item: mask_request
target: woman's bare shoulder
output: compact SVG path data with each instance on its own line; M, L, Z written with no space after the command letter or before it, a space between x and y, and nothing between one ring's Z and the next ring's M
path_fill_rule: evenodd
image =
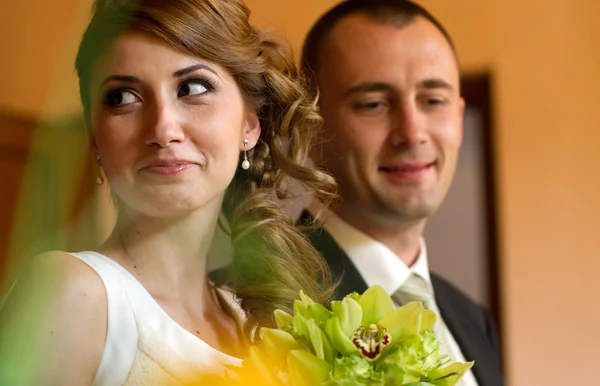
M9 298L19 298L26 291L29 298L38 296L46 298L54 305L61 303L74 303L83 307L92 309L91 304L95 307L102 303L106 303L106 292L101 278L92 268L82 261L69 253L61 251L51 251L33 257L25 264L10 293Z
M107 328L107 298L103 282L96 272L85 263L68 253L60 251L53 251L33 257L27 262L0 310L0 339L3 343L0 353L0 363L4 363L0 371L0 380L18 381L27 384L44 379L46 383L73 384L91 383L102 356Z

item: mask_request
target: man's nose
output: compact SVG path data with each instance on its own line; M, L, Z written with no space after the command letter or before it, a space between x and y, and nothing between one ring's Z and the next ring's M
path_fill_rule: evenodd
M428 135L425 115L421 111L420 112L416 103L405 103L397 108L391 118L391 123L390 142L392 146L413 146L425 143L428 139Z

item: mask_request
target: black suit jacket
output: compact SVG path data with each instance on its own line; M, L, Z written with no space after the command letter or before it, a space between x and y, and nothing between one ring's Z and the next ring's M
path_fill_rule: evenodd
M457 342L467 361L475 361L473 372L480 386L502 386L503 382L496 331L493 323L486 310L469 299L455 287L435 274L431 274L431 279L434 289L437 304L448 328ZM324 257L328 263L334 280L341 280L335 294L335 301L352 292L363 293L368 287L364 280L349 258L326 230L322 229L315 229L305 233L314 246ZM311 220L309 212L303 212L300 222L308 224Z

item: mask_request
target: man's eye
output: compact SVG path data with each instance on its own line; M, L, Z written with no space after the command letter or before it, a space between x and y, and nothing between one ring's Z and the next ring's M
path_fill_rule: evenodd
M379 108L383 106L383 103L378 101L372 101L374 102L370 102L360 103L357 105L358 109L363 110L373 110Z
M444 100L437 98L431 98L427 99L427 104L428 104L432 106L444 104Z
M190 82L183 83L180 87L178 91L178 97L192 96L196 95L200 95L204 94L209 91L209 87L202 82L198 81Z
M424 106L435 107L445 105L448 103L448 98L440 95L423 95L419 97L420 103Z
M124 90L118 90L108 93L105 99L105 104L109 106L119 107L127 105L136 102L137 98L135 94L130 91Z

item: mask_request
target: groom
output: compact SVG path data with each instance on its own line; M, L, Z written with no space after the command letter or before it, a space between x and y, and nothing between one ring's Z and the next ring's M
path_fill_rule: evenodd
M496 333L488 313L447 282L429 271L423 232L428 219L441 205L453 178L462 137L464 101L460 96L457 53L448 34L436 19L418 5L405 0L346 0L327 12L311 29L304 44L302 66L311 79L314 90L319 89L321 111L324 121L321 138L312 155L316 163L334 175L339 183L341 201L330 210L325 210L315 201L303 214L301 222L311 223L318 214L322 228L308 232L308 236L328 262L335 279L341 279L336 298L354 291L361 293L369 286L380 285L400 304L413 300L420 300L441 317L438 330L444 348L454 361L475 360L475 366L462 380L462 386L503 386Z

